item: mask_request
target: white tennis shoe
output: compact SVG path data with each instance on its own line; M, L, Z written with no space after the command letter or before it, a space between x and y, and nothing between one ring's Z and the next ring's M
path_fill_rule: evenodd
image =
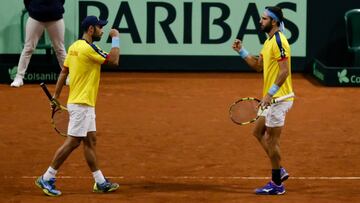
M10 86L13 87L19 87L24 85L23 80L21 77L15 77L14 81L12 82Z

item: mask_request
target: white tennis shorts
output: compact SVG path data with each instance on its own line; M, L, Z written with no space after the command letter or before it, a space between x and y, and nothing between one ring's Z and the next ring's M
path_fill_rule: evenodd
M90 106L83 105L77 104L68 104L67 106L69 114L70 119L69 120L68 131L68 135L75 137L86 137L88 132L95 132L96 130L96 124L95 119L96 117L95 112L95 108Z
M261 109L259 109L258 114L260 116L264 116L265 118L265 125L268 127L280 127L284 126L286 114L289 111L293 104L293 101L284 101L277 103L273 104L263 111L261 113Z

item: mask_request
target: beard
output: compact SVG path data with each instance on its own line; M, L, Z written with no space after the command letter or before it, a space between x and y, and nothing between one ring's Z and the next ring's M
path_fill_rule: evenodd
M265 33L269 33L272 29L272 25L270 24L266 24L268 25L264 25L264 28L263 26L261 30L265 32Z
M93 35L92 38L93 41L100 41L101 40L101 36L97 36Z

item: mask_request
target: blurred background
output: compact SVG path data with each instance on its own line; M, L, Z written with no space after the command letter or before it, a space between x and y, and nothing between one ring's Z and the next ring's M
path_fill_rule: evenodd
M249 52L258 55L267 35L258 31L260 18L266 6L276 5L282 7L285 18L286 35L292 48L292 66L293 72L307 73L318 79L322 84L332 86L360 86L360 66L359 62L360 38L360 0L347 0L331 4L326 1L286 0L272 0L268 1L252 0L228 0L224 1L214 0L198 0L194 1L182 0L173 1L169 0L160 1L144 0L131 1L117 0L104 0L100 1L92 0L66 0L64 17L66 29L65 34L65 42L66 48L81 35L79 25L84 16L95 15L102 19L107 19L109 23L104 30L104 38L97 44L105 50L110 50L111 40L107 37L110 27L119 29L121 37L121 57L120 68L115 70L104 66L102 71L190 71L203 72L214 71L224 72L234 71L247 72L251 71L231 48L232 41L237 38L241 39ZM17 63L23 46L24 28L28 16L24 8L23 1L9 1L0 7L0 83L10 83L16 72ZM54 83L60 70L46 32L39 44L38 48L32 58L28 70L24 79L26 83L38 83L42 81ZM343 82L338 79L339 73L345 74L344 69L350 82Z

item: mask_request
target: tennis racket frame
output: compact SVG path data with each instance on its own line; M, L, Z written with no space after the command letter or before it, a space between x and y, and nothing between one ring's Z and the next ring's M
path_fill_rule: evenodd
M55 124L54 117L58 110L59 111L67 111L67 109L65 106L61 105L59 101L52 97L50 92L47 87L45 83L41 83L40 85L47 97L51 103L52 110L51 115L51 124L57 133L61 135L62 136L66 137L67 136L67 132L62 132L57 128Z
M258 99L253 97L245 97L239 99L232 104L231 105L229 109L229 115L231 120L236 124L241 125L246 125L254 122L260 117L259 115L261 114L257 113L256 117L248 121L244 122L239 122L234 119L232 115L233 115L232 111L233 107L234 107L240 102L252 100L258 102L259 104L261 100ZM295 96L295 94L293 93L289 93L291 94L286 95L276 98L275 98L271 100L271 104L279 103L280 102L290 98L294 98ZM267 108L265 108L261 110L263 111Z

